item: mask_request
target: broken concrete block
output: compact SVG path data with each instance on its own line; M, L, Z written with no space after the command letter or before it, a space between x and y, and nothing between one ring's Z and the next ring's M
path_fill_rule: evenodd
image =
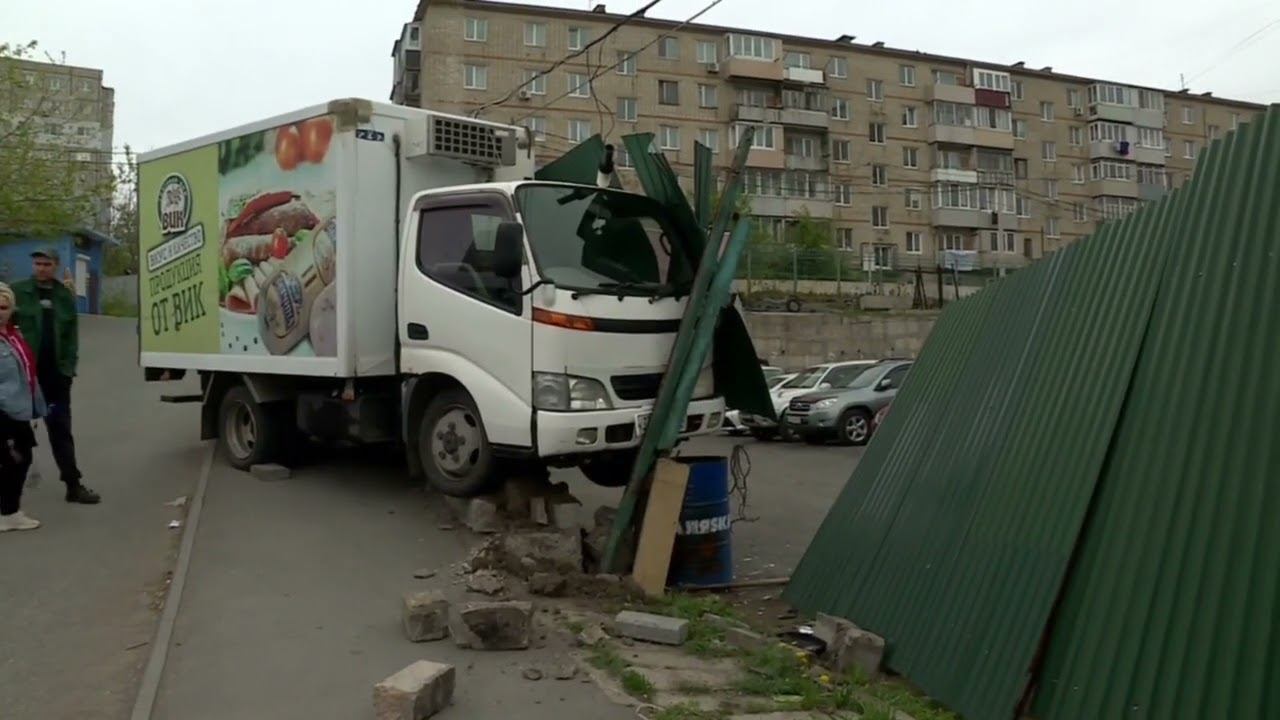
M405 594L403 598L402 617L403 625L406 636L411 642L419 642L442 639L448 635L448 620L449 602L439 590Z
M499 498L493 495L470 498L460 498L445 496L446 502L456 518L474 532L487 534L499 532L504 528L499 510L500 506Z
M825 643L829 649L833 646L838 636L847 629L853 627L852 623L847 620L824 613L818 613L813 624L814 635Z
M500 574L492 570L478 570L470 575L467 580L467 588L473 591L488 595L496 595L502 592L505 588L505 582Z
M535 523L545 526L550 524L550 517L547 506L547 499L543 497L530 498L529 507L529 518Z
M434 715L450 704L455 686L455 671L454 666L422 660L414 663L376 684L373 691L374 712L376 720L423 720Z
M449 629L458 647L482 650L507 650L528 649L530 642L533 606L529 601L511 601L507 602L478 602L466 603L453 609L449 617Z
M618 635L651 642L672 645L682 645L687 638L689 622L683 619L633 611L621 611L614 619L614 628Z
M574 640L577 647L593 647L598 643L607 639L608 635L601 626L593 624L587 626L575 636Z
M266 464L255 464L250 467L250 473L259 480L266 481L275 481L289 479L291 476L291 469L282 465L271 463Z
M859 668L869 677L876 677L879 673L885 648L884 639L851 624L837 635L833 644L828 646L826 656L833 669L840 673L844 673L855 667Z
M528 587L531 594L549 597L557 597L565 593L567 585L567 579L562 575L555 573L534 573L529 579Z
M583 526L582 511L582 505L577 499L570 496L553 496L545 500L550 524L560 530L569 531L578 531Z
M536 572L579 573L582 567L582 546L579 534L548 530L522 533L510 533L494 539L473 553L469 561L472 569L500 569L526 578Z
M762 648L770 644L771 640L764 636L751 630L745 628L732 626L725 629L725 641L729 644L743 650L754 650Z

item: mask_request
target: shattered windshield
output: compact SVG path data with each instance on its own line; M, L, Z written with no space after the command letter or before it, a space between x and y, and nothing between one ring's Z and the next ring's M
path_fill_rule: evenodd
M541 279L569 289L613 294L658 295L676 295L688 292L693 274L689 251L681 235L660 204L648 197L593 187L531 184L517 188L516 198Z

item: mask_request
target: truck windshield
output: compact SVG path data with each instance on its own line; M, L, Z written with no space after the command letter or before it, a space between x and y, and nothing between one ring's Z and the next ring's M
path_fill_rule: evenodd
M598 188L531 184L517 188L516 198L539 272L543 280L577 291L652 296L687 294L692 281L692 266L684 239L660 204L648 197Z

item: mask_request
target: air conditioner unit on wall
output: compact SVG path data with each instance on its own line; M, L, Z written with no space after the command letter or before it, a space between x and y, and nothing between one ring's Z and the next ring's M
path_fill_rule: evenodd
M523 101L527 101L530 97L530 92L526 89L520 89L518 92L518 98Z
M1079 107L1073 107L1073 115L1078 117L1083 115L1083 108Z
M706 69L708 73L714 74L719 72L719 63L715 61L710 62L705 64Z

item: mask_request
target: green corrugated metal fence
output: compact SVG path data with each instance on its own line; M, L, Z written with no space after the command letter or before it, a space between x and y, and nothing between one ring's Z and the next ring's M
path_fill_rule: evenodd
M1280 526L1280 454L1265 447L1280 418L1280 392L1271 368L1280 340L1276 167L1280 167L1273 110L1266 143L1261 129L1238 134L1211 151L1191 185L944 312L891 412L794 573L787 597L799 607L848 617L889 640L886 663L940 701L971 718L1014 718L1028 692L1042 651L1048 656L1036 714L1062 718L1214 716L1224 692L1175 685L1179 670L1241 656L1210 628L1187 629L1188 612L1210 599L1214 615L1271 612L1267 633L1276 632ZM1236 488L1221 496L1254 512L1243 530L1224 517L1193 532L1185 521L1222 507L1209 470L1235 470ZM1203 582L1262 580L1259 603L1206 587L1179 588L1184 570ZM1277 678L1276 642L1264 637L1272 663L1225 685L1254 691L1250 678ZM1161 527L1142 514L1163 488L1173 516ZM1270 509L1270 535L1250 530L1260 508ZM1141 571L1114 548L1146 559ZM1249 379L1270 405L1236 382ZM1234 425L1237 412L1251 409L1246 427ZM1222 569L1239 557L1251 569ZM1181 631L1198 642L1168 640ZM1186 485L1168 485L1182 471ZM1241 709L1264 707L1261 697ZM1271 541L1251 550L1248 541Z

